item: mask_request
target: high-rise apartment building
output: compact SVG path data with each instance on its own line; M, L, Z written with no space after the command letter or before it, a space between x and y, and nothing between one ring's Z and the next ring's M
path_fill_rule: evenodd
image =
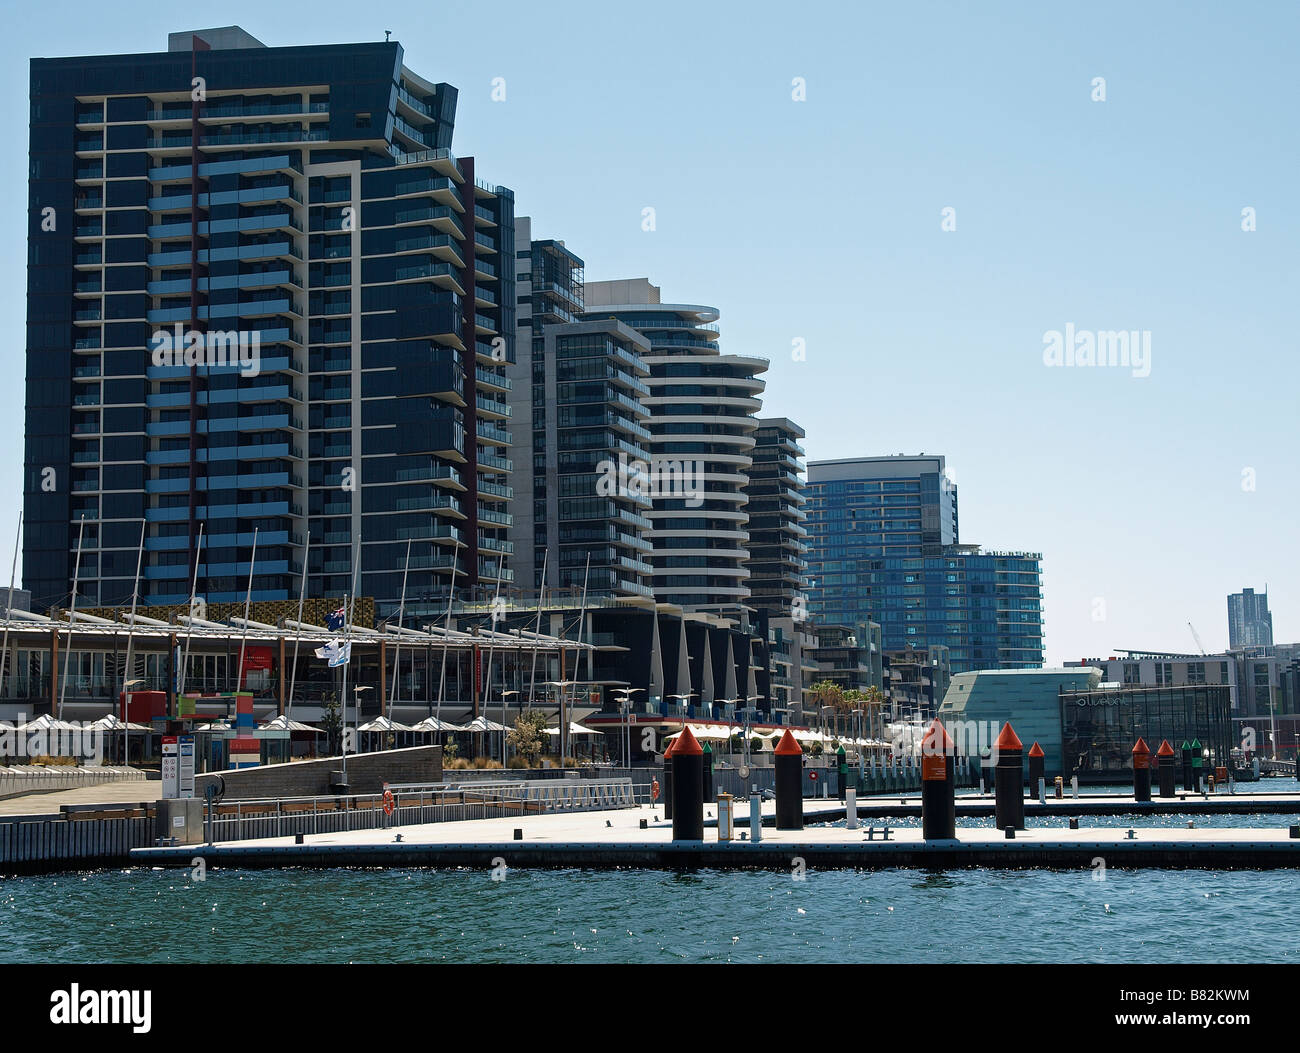
M801 619L806 612L808 570L804 502L804 469L801 459L806 454L798 440L804 437L804 429L786 418L762 418L754 432L755 444L745 492L747 496L750 607L768 610L774 617L791 616Z
M544 570L547 591L585 589L590 596L653 596L647 467L650 460L645 356L651 346L640 334L615 320L577 321L583 305L583 261L557 240L533 239L529 217L516 219L516 272L519 306L518 360L508 369L518 438L531 437L531 449L517 454L515 481L519 494L511 531L517 580L540 587Z
M808 488L812 632L825 623L849 626L860 634L867 622L879 622L885 651L947 647L953 672L981 669L1039 668L1043 657L1041 555L1028 552L983 552L978 546L958 544L957 489L946 472L944 457L901 456L810 462Z
M513 196L450 151L458 91L408 70L398 42L270 48L234 27L171 35L167 52L32 61L24 570L37 609L69 604L75 574L79 606L125 604L131 596L142 524L144 529L141 599L146 604L182 604L193 592L212 601L243 599L250 582L254 601L296 597L304 561L312 596L355 591L376 598L381 615L395 608L405 581L408 611L437 611L450 586L493 588L512 573L506 568L511 435L505 366L515 358Z
M652 505L646 514L651 524L646 536L653 543L653 588L656 599L692 610L741 617L749 595L747 487L764 382L759 376L769 365L763 358L720 353L716 309L707 306L661 303L659 288L642 278L585 284L585 320L615 320L640 333L651 344L647 355L649 395L641 400L649 410Z
M1229 647L1234 649L1252 647L1265 647L1273 645L1272 617L1268 607L1267 591L1257 595L1252 588L1246 588L1240 593L1227 596L1229 631Z

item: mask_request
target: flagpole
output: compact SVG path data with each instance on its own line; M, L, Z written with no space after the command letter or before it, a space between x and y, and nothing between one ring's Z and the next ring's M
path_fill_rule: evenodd
M184 694L193 633L194 605L196 599L198 570L201 557L205 523L200 521L200 527L195 554L194 572L192 580L190 612L187 623L186 645L179 677L178 694Z
M77 552L74 569L74 579L69 616L69 624L68 643L65 655L63 680L58 702L58 719L62 720L68 675L68 669L71 663L71 647L73 632L72 625L75 620L76 598L79 585L79 571L84 531L84 511L80 518Z
M294 655L288 707L286 718L286 725L291 719L294 692L296 684L296 671L299 653L306 581L310 547L310 530L307 531L300 587L300 597L296 625ZM312 748L314 754L316 746L314 744Z
M590 552L588 552L584 574L584 580L580 612L578 643L581 645L585 630L585 610L590 562ZM569 735L568 718L562 713L561 732L561 742L562 750L567 749ZM579 649L575 657L574 678L576 687L578 667L582 651ZM567 753L562 752L561 761L561 767ZM590 678L591 664L589 659L588 664L588 675Z
M133 588L131 610L131 628L128 633L126 660L122 676L122 693L126 700L125 709L124 745L125 763L129 768L129 749L130 717L129 696L127 692L128 679L133 679L133 639L134 623L138 593L138 587L147 523L142 519L140 538L137 557L137 565Z
M343 718L344 736L342 757L343 761L343 782L347 783L346 761L347 757L347 719L347 692L348 670L350 663L350 645L352 637L352 626L360 559L360 534L355 537L353 548L353 589L350 609L348 602L348 596L344 596L344 606L346 633L343 649L344 656L342 685L343 701Z
M17 534L16 538L6 610L3 647L0 651L0 698L3 698L3 686L4 676L7 660L7 648L9 631L12 614L12 603L16 577L16 564L22 536L23 511L20 510Z
M391 721L395 694L399 682L401 630L404 616L404 604L412 539L408 538L408 544L406 554L402 583L401 598L399 602L398 632L394 658L394 668L391 687L389 693L389 717Z
M253 581L258 533L259 528L255 526L250 562L250 569L247 589L242 639L235 688L237 694L243 686L244 663L248 628L248 623L251 607L251 590Z
M498 575L492 604L491 619L492 631L494 636L489 645L487 669L485 677L485 695L483 701L483 713L485 722L484 735L491 734L486 725L491 722L488 714L490 710L491 671L496 629L496 620L495 615L499 596L501 573L505 554L499 553L499 560ZM502 733L503 765L504 767L504 733ZM504 693L503 695L503 727L504 725Z
M454 588L458 566L458 561L454 552L453 557L453 571L449 593L448 605L444 630L444 645L442 659L442 665L435 720L441 725L440 714L445 686L445 679L447 655ZM439 734L439 742L442 742L440 729Z
M532 706L534 698L536 663L539 640L535 638L540 636L542 613L546 584L546 573L549 554L549 548L544 553L544 558L538 603L537 618L533 648L530 677L529 705Z

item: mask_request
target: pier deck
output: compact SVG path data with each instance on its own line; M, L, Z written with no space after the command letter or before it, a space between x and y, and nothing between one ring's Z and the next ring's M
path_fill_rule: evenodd
M796 832L764 828L762 840L719 843L710 829L704 841L673 842L670 824L645 808L480 820L314 835L297 844L289 838L131 850L133 863L189 867L198 856L210 867L492 867L499 860L514 868L761 868L789 870L801 858L807 868L1043 868L1093 869L1100 858L1108 868L1143 867L1227 869L1300 868L1300 839L1292 839L1286 826L1269 829L1136 830L1132 840L1124 829L1027 829L1009 841L996 829L959 829L957 839L926 842L918 828L891 830L886 842L878 825L869 841L867 829L807 828ZM735 834L748 830L747 813ZM513 840L515 828L523 831L523 840Z

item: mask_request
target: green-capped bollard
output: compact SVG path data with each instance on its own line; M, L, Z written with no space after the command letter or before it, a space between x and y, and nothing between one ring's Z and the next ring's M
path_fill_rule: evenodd
M1192 772L1192 788L1198 792L1202 792L1204 773L1203 767L1202 748L1198 739L1193 739L1190 745Z
M1185 792L1193 789L1192 776L1192 768L1191 747L1188 741L1185 739L1179 748L1182 772L1182 785Z

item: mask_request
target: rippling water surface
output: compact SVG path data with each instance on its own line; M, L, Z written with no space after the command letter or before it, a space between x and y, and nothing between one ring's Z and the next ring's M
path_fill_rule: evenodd
M793 961L988 962L1300 961L1300 944L1284 937L1294 926L1295 871L1108 871L1101 881L1090 871L808 871L804 882L777 872L510 871L498 882L485 870L211 871L198 883L185 871L135 868L55 876L0 878L0 962L728 962ZM1186 816L1083 818L1081 827L1186 827ZM1300 821L1298 816L1194 817L1197 826L1277 827ZM1293 780L1270 780L1249 788L1282 792L1298 788ZM1065 826L1067 819L1030 820L1031 826ZM962 825L990 825L992 820L962 820ZM918 825L919 820L896 820L890 826Z

